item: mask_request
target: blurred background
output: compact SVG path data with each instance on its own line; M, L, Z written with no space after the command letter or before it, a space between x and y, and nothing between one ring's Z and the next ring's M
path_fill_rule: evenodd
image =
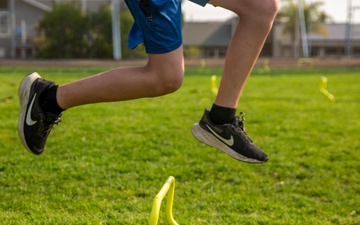
M127 48L127 35L134 21L123 0L1 0L0 5L0 59L116 59L142 59L146 57L143 46L139 46L135 51ZM353 59L360 58L360 0L282 0L276 21L262 51L260 58L310 58ZM221 59L225 57L228 45L237 23L242 20L230 11L209 5L203 8L187 0L182 3L183 13L183 40L185 57L189 59Z

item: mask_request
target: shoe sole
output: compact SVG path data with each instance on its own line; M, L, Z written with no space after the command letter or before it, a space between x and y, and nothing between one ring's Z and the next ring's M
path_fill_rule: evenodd
M219 150L220 150L233 158L243 162L251 163L255 164L264 163L267 161L261 161L249 158L242 155L236 152L225 144L219 140L212 134L203 129L199 124L200 123L195 123L192 128L192 133L195 138L199 141L210 146L214 147Z
M26 118L27 109L30 99L30 95L31 87L33 83L36 79L41 78L40 75L35 72L24 77L20 84L20 86L18 90L18 95L20 103L20 113L18 121L18 133L20 140L23 145L29 152L33 153L30 149L26 142L25 137L24 130L25 116Z

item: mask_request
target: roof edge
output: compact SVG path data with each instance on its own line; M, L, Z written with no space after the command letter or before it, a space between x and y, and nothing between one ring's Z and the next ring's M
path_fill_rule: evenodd
M38 2L35 0L22 0L22 1L31 5L44 11L48 12L52 10L52 8L42 3Z

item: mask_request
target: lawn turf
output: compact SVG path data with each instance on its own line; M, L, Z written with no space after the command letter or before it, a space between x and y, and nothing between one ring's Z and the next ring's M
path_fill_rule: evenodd
M205 224L360 224L360 88L359 68L320 69L275 69L271 71L255 70L249 79L239 104L238 111L246 111L246 131L256 144L270 155L270 160L266 164L254 165L239 162L212 148L199 143L191 136L191 126L201 118L204 108L210 107L214 99L211 89L210 76L216 74L220 80L221 69L215 68L205 69L187 68L183 87L175 93L167 96L114 103L106 103L82 106L65 111L60 125L55 127L50 135L45 152L39 156L32 155L22 147L17 136L17 120L19 108L17 93L18 84L26 73L36 70L46 79L54 80L59 84L68 82L100 72L107 67L69 68L20 68L2 67L0 74L0 224L147 224L153 199L169 175L176 178L175 198L173 211L175 220L182 224L198 225ZM330 102L319 90L320 75L328 78L328 90L335 96L336 102ZM166 224L164 201L161 211L159 224Z

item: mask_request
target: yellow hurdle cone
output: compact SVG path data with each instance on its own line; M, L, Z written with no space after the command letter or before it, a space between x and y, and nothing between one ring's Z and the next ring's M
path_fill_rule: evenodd
M327 87L327 78L323 76L321 76L320 79L319 88L320 92L326 96L331 102L334 102L335 101L335 97L330 93L328 92Z
M149 221L149 225L157 225L158 223L159 215L160 211L161 203L166 194L169 192L167 199L166 208L166 216L169 223L169 224L174 225L178 225L178 223L174 220L172 212L175 188L175 178L171 176L170 176L154 199L152 208Z
M218 91L217 85L216 83L216 79L217 79L216 75L212 75L211 80L211 90L214 95L217 95Z

